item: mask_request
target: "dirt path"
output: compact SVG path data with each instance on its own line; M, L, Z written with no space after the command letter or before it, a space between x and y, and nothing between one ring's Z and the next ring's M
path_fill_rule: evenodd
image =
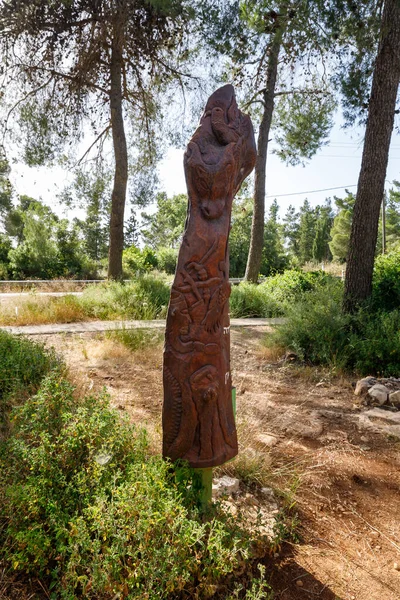
M265 331L261 328L248 328L232 332L232 372L238 398L238 428L242 452L253 451L269 455L275 484L294 488L300 525L299 529L300 543L287 545L267 564L276 600L400 600L400 477L399 438L363 426L360 417L366 410L356 404L349 378L330 379L326 374L315 369L297 369L287 364L273 364L259 342ZM43 341L56 347L64 356L77 383L84 389L99 389L105 386L111 395L113 404L130 415L133 420L148 427L156 451L160 450L162 389L162 344L158 344L133 354L121 345L91 333L65 335L43 336Z

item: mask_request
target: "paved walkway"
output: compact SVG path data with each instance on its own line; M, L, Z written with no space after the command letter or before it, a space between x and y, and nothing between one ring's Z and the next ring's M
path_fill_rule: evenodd
M48 335L60 333L74 333L101 332L122 329L133 329L137 328L148 329L164 329L166 324L165 320L132 320L130 321L96 321L60 324L33 325L19 326L8 326L0 327L1 330L4 330L16 335ZM231 319L231 327L247 327L268 326L284 323L284 318L271 318L267 319L255 318L243 318L241 319Z

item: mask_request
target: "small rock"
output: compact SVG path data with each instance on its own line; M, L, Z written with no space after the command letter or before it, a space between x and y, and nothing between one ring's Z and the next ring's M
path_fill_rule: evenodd
M267 497L269 499L275 501L275 494L272 488L266 487L262 487L261 490L262 495Z
M389 394L389 391L387 387L381 384L374 384L368 391L368 396L381 406L387 402Z
M355 387L354 395L361 396L367 393L370 388L376 384L376 379L372 377L367 377L358 381Z
M394 570L399 571L400 571L400 566L399 564L395 562L393 566Z
M278 442L279 441L277 437L269 434L262 434L262 433L257 436L257 440L261 443L270 448L271 447L275 446Z
M237 515L238 511L237 507L233 502L232 500L228 501L223 501L222 503L222 507L233 516L235 517Z
M296 585L299 587L303 587L304 584L302 580L300 579L296 581Z
M400 408L400 390L398 390L389 394L389 403L396 407Z
M212 489L212 493L213 497L218 497L224 495L228 495L239 492L239 479L233 478L227 476L223 476L223 477L213 480Z
M252 494L248 493L246 493L244 497L244 499L247 505L256 506L258 505L258 503L256 499Z

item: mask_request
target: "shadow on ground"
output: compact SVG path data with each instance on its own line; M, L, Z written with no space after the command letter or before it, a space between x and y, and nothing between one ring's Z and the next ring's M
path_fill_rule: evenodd
M267 578L274 593L274 600L309 600L313 599L326 600L345 600L333 593L327 584L324 584L302 566L297 563L296 558L296 550L294 546L286 544L281 553L279 559L271 559L264 563L267 570Z

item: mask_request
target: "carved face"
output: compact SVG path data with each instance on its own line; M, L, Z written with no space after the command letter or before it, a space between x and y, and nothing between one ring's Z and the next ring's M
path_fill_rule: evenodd
M187 168L190 172L190 184L196 196L199 207L204 218L208 220L218 219L223 213L226 205L226 201L233 193L235 184L236 174L233 159L233 143L226 147L219 163L215 165L208 165L203 162L201 152L197 144L192 142L189 146L187 156L186 164Z
M206 365L193 374L190 379L192 393L198 397L200 396L203 401L207 403L216 400L218 396L218 379L217 377L218 373L216 368L212 365Z
M227 85L219 89L210 97L200 124L188 146L185 156L185 169L190 197L197 202L203 217L208 220L218 219L223 215L227 202L236 192L244 179L253 167L255 159L255 147L254 136L250 120L238 110L232 86Z

